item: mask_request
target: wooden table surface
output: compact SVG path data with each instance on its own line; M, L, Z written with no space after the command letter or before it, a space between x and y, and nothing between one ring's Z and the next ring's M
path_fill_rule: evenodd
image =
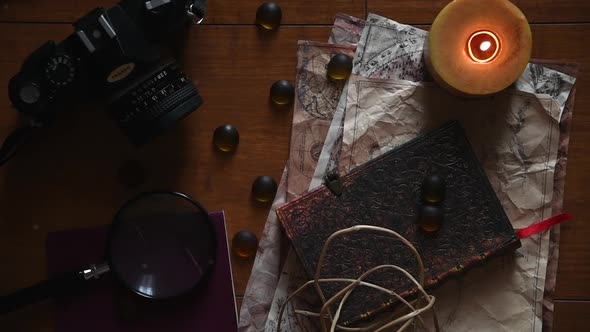
M372 11L401 22L428 26L448 0L279 0L283 10L283 26L273 34L261 33L253 24L256 8L262 1L230 0L211 0L205 25L191 27L183 54L186 70L197 83L205 104L176 128L143 148L134 149L104 112L91 109L82 109L62 115L56 125L26 147L16 158L0 169L0 294L33 283L46 276L45 241L47 232L108 224L121 204L139 192L156 188L169 188L185 192L198 200L209 210L226 210L228 237L240 230L249 230L261 235L269 206L253 202L250 196L251 183L258 175L269 175L278 180L287 159L292 112L272 110L268 104L268 89L278 79L295 80L296 40L327 41L335 14L342 12L362 18ZM590 192L590 51L590 2L586 0L514 0L532 23L534 42L533 57L576 62L581 64L568 161L564 209L577 217L562 227L555 307L555 331L587 331L587 318L590 314L590 210L586 205ZM17 124L18 118L7 97L7 82L19 69L23 59L46 40L61 40L72 32L71 23L94 7L114 5L114 0L0 0L0 137L4 138ZM53 306L49 302L0 318L0 331L52 331ZM217 152L211 144L213 130L223 123L231 123L239 129L241 140L237 153L228 156ZM246 286L252 263L231 257L238 304ZM132 172L146 173L145 181L140 187L129 188L118 174L130 165Z

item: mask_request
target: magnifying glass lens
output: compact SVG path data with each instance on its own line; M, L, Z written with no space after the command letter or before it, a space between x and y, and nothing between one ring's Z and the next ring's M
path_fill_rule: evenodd
M174 193L151 193L132 200L121 209L115 218L110 235L107 253L111 270L129 289L144 297L162 299L172 298L186 293L195 288L211 269L214 263L215 253L215 234L206 211L186 196Z

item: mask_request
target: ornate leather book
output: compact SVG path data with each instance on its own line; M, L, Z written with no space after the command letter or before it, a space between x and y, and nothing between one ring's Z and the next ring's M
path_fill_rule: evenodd
M338 195L324 185L280 207L277 214L310 279L314 276L322 247L330 235L339 230L361 224L380 226L394 230L411 242L421 254L425 267L425 287L432 287L496 254L520 247L520 242L509 220L500 204L461 127L457 122L451 122L436 130L419 137L362 165L339 179L343 191ZM372 267L384 264L396 264L416 276L418 268L414 256L398 239L367 233L354 233L336 239L331 245L321 270L321 278L357 278ZM419 208L423 205L421 190L424 178L437 173L446 183L445 197L441 204L444 219L438 231L429 234L418 227ZM342 310L340 323L347 325L373 316L394 304L393 297L367 287L359 287L353 293ZM382 270L366 280L397 292L403 297L412 297L416 292L414 285L398 271ZM346 285L331 283L320 286L327 299L335 294Z

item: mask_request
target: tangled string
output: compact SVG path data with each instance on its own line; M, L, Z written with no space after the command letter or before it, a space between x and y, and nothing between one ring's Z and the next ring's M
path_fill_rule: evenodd
M420 255L412 244L396 232L389 229L367 225L359 225L337 231L329 237L322 248L314 279L307 282L291 294L281 306L278 321L278 331L280 332L282 319L286 307L292 298L311 285L314 286L321 299L323 304L319 312L313 312L301 310L293 310L297 314L320 319L322 332L331 331L338 331L363 332L370 331L379 332L401 324L397 331L403 331L417 321L422 328L427 329L426 325L420 315L426 311L432 309L434 326L436 331L440 331L434 308L435 297L426 293L423 287L424 283L424 266ZM403 268L395 265L379 265L365 272L358 279L338 278L320 278L321 267L331 243L336 238L346 234L367 231L384 233L397 238L408 247L415 256L419 269L417 280ZM338 324L341 311L354 289L359 286L368 287L381 291L396 298L411 311L401 316L397 313L381 318L366 326L360 327L346 327ZM395 292L364 280L372 274L383 269L394 269L401 272L417 286L419 296L416 300L409 302L404 299ZM330 298L326 299L319 284L330 282L348 283L349 284ZM330 307L339 300L338 308L333 315Z

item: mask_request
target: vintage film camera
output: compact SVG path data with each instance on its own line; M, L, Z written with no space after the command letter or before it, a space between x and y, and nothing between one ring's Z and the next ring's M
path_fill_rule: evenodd
M134 144L141 145L192 112L203 103L197 90L174 59L163 55L161 47L192 20L199 24L205 13L205 0L125 0L109 9L97 8L73 24L76 31L60 43L49 41L35 51L25 60L20 72L9 81L9 97L16 109L32 120L28 125L13 132L6 140L0 151L0 165L12 156L20 144L27 140L33 128L50 124L60 112L77 102L84 100L101 101L122 130Z

